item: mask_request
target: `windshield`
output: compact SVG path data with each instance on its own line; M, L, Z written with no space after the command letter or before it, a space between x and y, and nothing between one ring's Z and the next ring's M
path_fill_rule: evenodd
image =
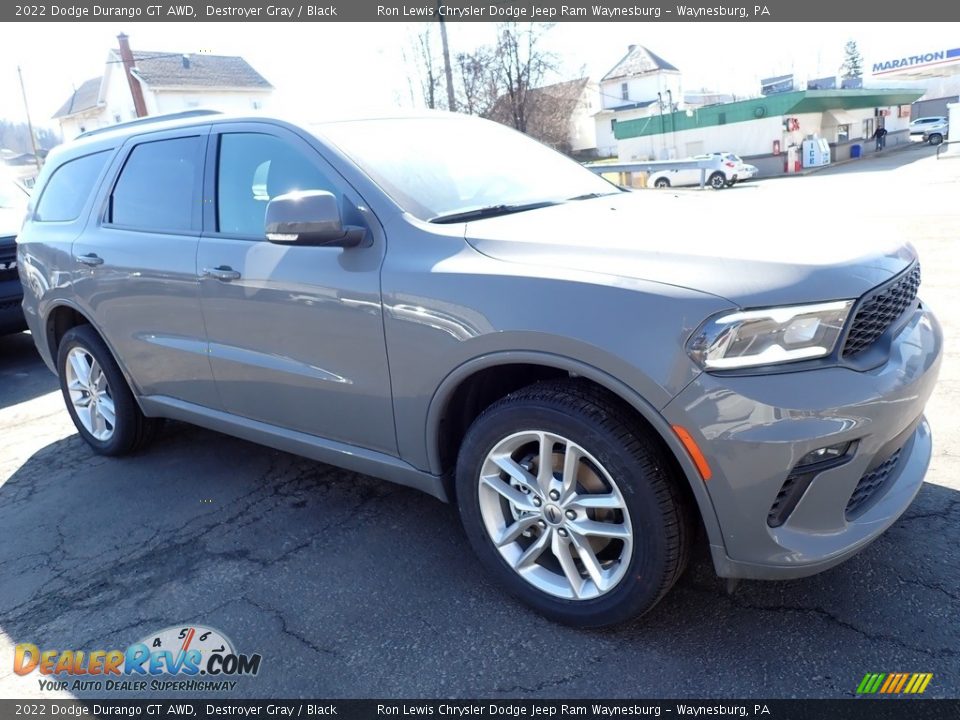
M322 125L318 131L336 145L356 163L402 208L421 220L432 220L487 208L528 209L546 204L619 192L617 188L575 162L517 132L495 123L472 118L452 116L356 121Z

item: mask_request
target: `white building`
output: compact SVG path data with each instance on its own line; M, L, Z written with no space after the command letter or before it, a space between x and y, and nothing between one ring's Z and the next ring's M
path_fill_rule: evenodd
M599 86L601 110L594 116L598 154L602 156L613 156L617 154L617 142L614 134L616 123L639 118L650 118L654 124L664 122L664 116L683 107L683 96L681 86L681 73L677 68L647 48L639 45L629 45L627 54L609 71L600 79Z
M110 50L103 75L86 81L77 88L53 117L59 120L64 140L69 140L86 131L132 120L140 116L165 114L200 108L241 113L261 110L273 94L273 87L241 57L161 52L132 51L129 56L133 61L128 74L122 55L127 37L120 35L121 49ZM143 99L143 111L138 114L132 84L138 87Z

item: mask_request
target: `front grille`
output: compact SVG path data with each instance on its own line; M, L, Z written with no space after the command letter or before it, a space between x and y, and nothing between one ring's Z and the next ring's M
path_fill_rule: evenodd
M16 259L16 255L17 249L15 244L8 245L0 245L0 280L7 280L17 278Z
M842 352L844 358L851 357L867 349L903 314L916 298L921 280L920 264L915 264L912 269L866 295L860 303Z
M902 449L898 449L883 462L862 476L847 504L845 513L847 521L856 518L865 508L868 502L885 483L898 462Z

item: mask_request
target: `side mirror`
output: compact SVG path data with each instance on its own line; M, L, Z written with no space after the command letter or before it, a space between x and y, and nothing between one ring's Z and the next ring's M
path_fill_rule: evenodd
M343 226L336 197L328 191L308 190L288 193L274 197L268 203L265 215L265 236L271 243L341 247L354 247L361 243L365 235L363 227Z

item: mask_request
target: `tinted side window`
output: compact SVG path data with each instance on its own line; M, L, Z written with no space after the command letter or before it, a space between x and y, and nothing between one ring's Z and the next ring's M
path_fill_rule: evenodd
M54 171L42 193L35 214L35 221L74 221L79 215L85 202L93 189L93 184L99 176L109 157L109 151L103 151L66 162Z
M113 224L147 230L180 231L199 229L196 222L201 201L200 185L201 181L203 138L196 136L149 142L137 145L128 157L111 196L110 220Z
M263 237L265 212L268 201L278 195L297 190L326 190L340 195L331 181L305 156L304 152L271 135L252 133L231 133L220 136L217 190L217 219L219 232L241 235Z

